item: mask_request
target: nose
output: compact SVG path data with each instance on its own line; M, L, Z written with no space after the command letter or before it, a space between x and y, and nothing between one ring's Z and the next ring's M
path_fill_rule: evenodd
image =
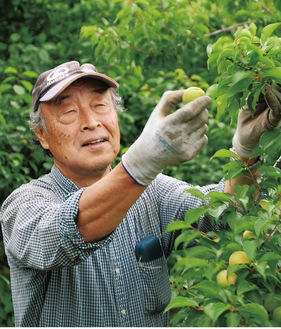
M81 130L83 131L86 130L93 130L101 126L101 123L98 119L96 113L90 109L86 109L84 108L80 113Z

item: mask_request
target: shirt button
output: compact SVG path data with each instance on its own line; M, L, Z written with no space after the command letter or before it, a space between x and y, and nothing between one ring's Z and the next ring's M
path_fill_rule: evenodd
M127 310L123 309L121 311L122 316L126 316L126 311Z
M115 271L116 275L119 275L120 273L120 268L116 268Z

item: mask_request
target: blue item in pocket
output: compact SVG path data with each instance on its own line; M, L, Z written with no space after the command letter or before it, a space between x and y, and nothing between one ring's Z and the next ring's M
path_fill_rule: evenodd
M144 262L148 262L159 258L163 256L163 250L159 238L155 236L148 236L137 243L135 247L135 253L137 261Z

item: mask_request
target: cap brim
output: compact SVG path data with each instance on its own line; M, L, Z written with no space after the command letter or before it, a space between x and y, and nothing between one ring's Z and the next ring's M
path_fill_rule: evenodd
M114 80L104 75L99 73L88 72L86 73L79 73L75 75L73 75L65 79L58 83L53 87L48 90L39 100L40 102L44 102L48 101L52 99L58 95L63 91L71 84L76 80L83 77L88 77L99 80L105 83L111 87L116 88L120 85Z

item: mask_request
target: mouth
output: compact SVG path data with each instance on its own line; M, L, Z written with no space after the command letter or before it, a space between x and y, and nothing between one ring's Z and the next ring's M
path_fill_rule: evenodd
M82 145L83 147L97 144L103 143L107 141L106 139L102 138L100 139L94 140L87 142Z

